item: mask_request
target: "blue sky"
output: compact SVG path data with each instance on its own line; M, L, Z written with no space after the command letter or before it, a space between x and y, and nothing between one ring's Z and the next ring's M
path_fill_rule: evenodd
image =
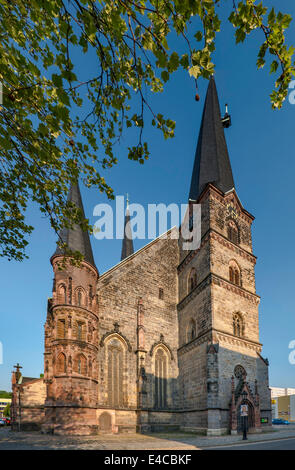
M253 240L254 252L258 258L256 269L256 281L257 293L261 296L260 313L260 339L263 344L263 356L270 360L270 384L274 386L295 387L295 366L288 363L288 343L295 338L295 308L294 295L295 237L294 180L295 169L294 142L295 106L286 101L281 111L272 111L269 96L273 86L274 76L269 75L268 70L257 71L256 64L257 47L263 39L259 32L243 45L235 46L232 27L225 24L217 42L217 50L214 56L216 67L216 80L222 111L228 102L232 119L232 128L225 130L237 192L245 208L256 217L253 227ZM150 143L151 159L143 165L127 160L127 147L133 143L133 134L125 136L117 150L120 164L103 174L117 195L129 193L131 201L143 204L152 203L185 203L187 199L201 116L207 85L205 80L199 80L201 101L197 103L194 99L195 91L194 82L187 73L180 71L175 74L167 85L164 93L151 98L156 109L176 121L176 134L174 139L165 141L159 133L147 125L144 138ZM37 207L31 206L28 212L28 221L36 227L31 237L28 251L29 259L21 263L1 260L0 340L3 345L3 363L0 367L0 389L10 389L10 373L17 360L22 364L24 375L37 377L43 370L43 341L47 299L51 294L53 275L49 259L55 249L55 237L50 228L48 221L42 217ZM101 274L120 260L121 242L114 240L97 240L92 237L92 246L97 266ZM96 219L92 215L94 206L101 202L107 202L107 198L96 190L81 188L86 214L93 224ZM295 2L284 0L283 11L288 12L295 18ZM288 35L289 43L295 44L295 20ZM135 240L135 250L144 245L148 240ZM265 4L281 7L280 1L269 1Z

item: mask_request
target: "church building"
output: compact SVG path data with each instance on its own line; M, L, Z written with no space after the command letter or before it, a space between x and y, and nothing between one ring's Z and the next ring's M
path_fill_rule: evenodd
M89 235L78 227L63 230L61 236L71 250L80 252L85 256L79 267L68 264L65 270L57 269L64 255L58 247L51 259L54 276L52 296L49 300L45 328L44 377L36 379L22 376L18 366L12 377L12 426L58 434L86 434L180 430L213 435L239 432L241 428L240 404L248 404L248 430L259 433L264 426L271 426L271 400L268 375L268 362L261 354L262 346L259 339L259 297L256 293L255 272L256 257L253 253L251 229L254 218L243 206L236 191L224 131L230 120L228 114L222 119L214 77L209 82L200 129L189 193L189 205L201 204L201 244L197 250L184 251L181 239L173 238L170 230L165 238L159 237L134 253L129 224L130 216L127 208L121 261L102 275L94 260ZM84 210L78 183L70 188L69 199Z

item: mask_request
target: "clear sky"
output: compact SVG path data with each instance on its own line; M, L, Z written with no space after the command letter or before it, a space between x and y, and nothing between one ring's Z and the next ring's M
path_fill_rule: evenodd
M266 70L258 71L255 64L258 44L263 40L261 33L255 34L251 40L242 45L235 46L232 27L225 24L217 42L217 50L214 56L216 67L216 80L222 111L228 102L233 126L226 131L226 135L237 192L245 208L256 217L253 226L253 239L254 253L258 258L256 269L256 292L261 296L260 313L260 340L264 344L262 354L270 360L270 386L295 387L295 365L289 365L289 342L295 338L295 303L294 299L295 233L294 184L295 167L294 142L295 106L286 101L281 111L272 111L269 98L274 79ZM145 205L149 203L186 203L188 195L194 156L207 84L205 80L199 80L201 101L197 103L194 99L195 91L194 82L187 73L180 71L168 83L164 93L151 99L156 109L176 121L176 134L174 139L165 141L159 133L147 125L145 137L149 144L152 158L143 165L127 160L127 147L133 144L133 133L123 138L117 150L120 164L103 174L117 195L129 193L131 201ZM36 228L31 237L28 252L30 258L22 263L1 260L0 340L3 345L3 363L0 367L0 389L10 389L10 372L17 361L21 363L24 375L38 377L43 371L43 342L47 300L51 295L53 273L49 260L55 249L55 238L46 219L42 217L37 207L31 206L28 212L28 221ZM121 241L105 240L99 241L92 237L92 244L95 260L101 274L120 260ZM92 223L97 219L92 215L94 206L101 202L107 202L107 198L96 190L89 190L80 185L86 214ZM293 0L269 0L266 4L272 4L295 17L295 5ZM288 37L290 43L295 45L294 19ZM141 247L150 240L134 240L135 250ZM230 8L231 2L224 2Z

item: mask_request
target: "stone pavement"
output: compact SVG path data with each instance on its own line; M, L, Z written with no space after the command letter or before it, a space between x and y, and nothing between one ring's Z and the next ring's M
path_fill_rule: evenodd
M26 432L13 432L8 428L0 428L0 450L98 450L198 450L235 443L243 443L241 435L235 436L228 435L215 437L197 436L193 434L175 432L173 433L156 433L151 435L131 434L90 436L62 436L46 435L35 432L30 433ZM276 426L273 431L259 434L249 434L247 442L267 441L291 437L295 437L295 425L287 426Z

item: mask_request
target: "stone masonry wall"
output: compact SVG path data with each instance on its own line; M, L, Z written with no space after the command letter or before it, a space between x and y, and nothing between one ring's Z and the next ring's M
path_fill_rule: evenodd
M21 430L39 430L44 420L44 406L46 395L46 387L43 378L38 379L33 379L24 383L21 386L13 385L13 395L14 393L13 402L15 403L13 430L18 429L19 422L21 426ZM19 399L19 395L18 390L20 390L20 401ZM21 408L19 410L19 403ZM20 411L20 417L18 416Z
M171 409L179 408L179 401L177 385L178 369L177 359L178 337L178 325L176 305L178 297L177 274L177 268L179 261L177 240L166 239L157 239L143 249L103 275L99 280L97 290L99 306L99 328L100 346L98 355L99 371L98 379L99 387L98 406L109 409L108 400L107 373L108 364L107 351L109 338L118 338L124 346L124 376L123 380L124 394L124 405L121 409L124 417L123 410L137 409L138 403L137 383L139 372L139 364L144 367L146 377L145 386L146 394L144 400L144 408L153 409L155 404L154 391L154 367L155 353L158 347L162 347L168 359L168 398L167 407ZM141 306L140 321L141 325L139 338L138 318L139 302ZM124 418L120 422L120 426L124 426ZM162 296L158 290L162 288Z
M223 286L216 284L212 285L212 323L214 329L233 335L234 334L233 327L233 316L235 313L239 313L242 319L244 327L242 338L248 339L259 344L258 304L255 297L250 300L240 295L235 291L230 291Z

